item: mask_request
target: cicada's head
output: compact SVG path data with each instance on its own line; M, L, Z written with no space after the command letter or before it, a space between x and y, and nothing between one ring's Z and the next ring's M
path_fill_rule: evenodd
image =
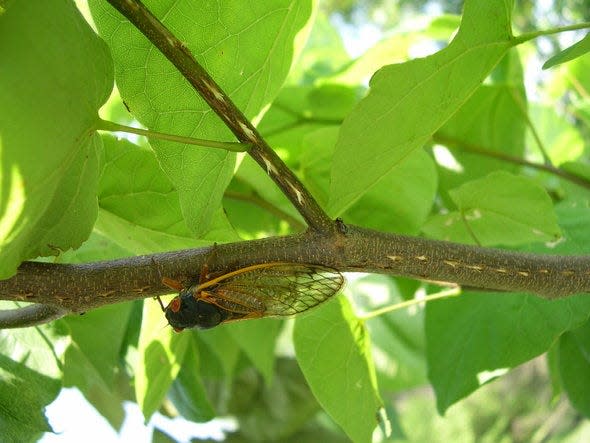
M180 292L168 305L165 309L165 317L176 332L179 332L187 328L193 328L206 329L214 327L220 324L227 316L224 310L215 305L204 300L195 298L193 291L187 289Z

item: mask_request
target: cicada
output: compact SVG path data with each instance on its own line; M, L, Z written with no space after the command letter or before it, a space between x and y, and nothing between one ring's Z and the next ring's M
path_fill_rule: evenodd
M212 278L208 274L205 268L198 283L185 288L180 282L167 278L162 279L164 284L180 292L166 307L162 306L167 320L176 332L195 327L205 329L224 323L238 320L277 316L289 316L309 310L330 298L340 290L344 283L344 277L336 270L321 265L277 262L249 266Z

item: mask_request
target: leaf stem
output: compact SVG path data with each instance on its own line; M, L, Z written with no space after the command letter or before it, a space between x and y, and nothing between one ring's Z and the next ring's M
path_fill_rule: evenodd
M520 44L541 36L551 35L563 32L577 30L586 29L590 28L590 22L585 22L577 24L543 30L531 32L519 35L512 40L516 44Z
M141 129L119 124L114 122L99 119L96 129L111 132L120 132L131 133L144 136L150 138L175 142L194 145L211 148L216 148L234 152L246 152L252 145L248 143L232 142L223 142L176 135Z
M458 286L441 291L437 293L426 296L422 298L416 298L384 307L364 314L358 317L362 320L368 320L394 311L399 310L419 304L429 302L435 300L453 297L461 294L461 288Z

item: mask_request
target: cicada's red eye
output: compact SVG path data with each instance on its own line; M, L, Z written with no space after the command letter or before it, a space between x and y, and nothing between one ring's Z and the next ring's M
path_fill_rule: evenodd
M167 308L168 309L174 313L176 313L180 311L181 305L181 300L179 296L176 296L169 304Z

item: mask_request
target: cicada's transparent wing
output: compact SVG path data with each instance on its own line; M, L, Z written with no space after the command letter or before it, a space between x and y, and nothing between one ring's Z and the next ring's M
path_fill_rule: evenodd
M270 263L266 264L250 266L220 277L202 285L195 291L196 297L209 301L228 311L245 314L250 318L266 316L288 316L303 312L320 304L338 292L344 284L344 277L336 270L319 265L290 263Z

